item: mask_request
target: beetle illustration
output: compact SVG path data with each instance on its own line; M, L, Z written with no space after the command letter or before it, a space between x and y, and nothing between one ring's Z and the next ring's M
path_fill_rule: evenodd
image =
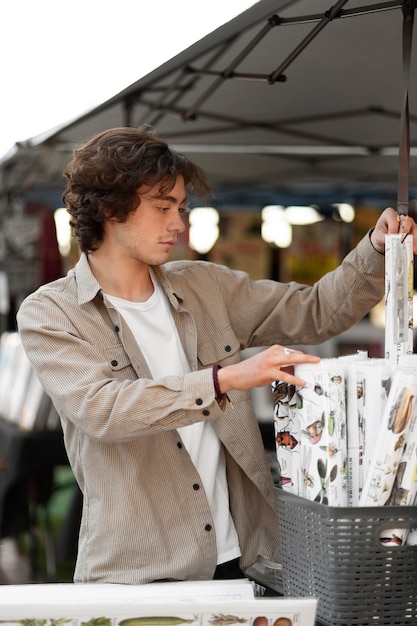
M290 431L283 430L283 431L276 433L276 441L278 446L286 447L291 449L291 450L295 448L299 443L297 439L292 435Z

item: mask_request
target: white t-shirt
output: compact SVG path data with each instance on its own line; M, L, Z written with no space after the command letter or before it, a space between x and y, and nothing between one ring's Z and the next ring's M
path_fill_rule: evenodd
M169 307L168 298L152 275L155 290L147 302L134 302L107 295L106 296L124 318L136 339L154 379L172 375L182 376L191 370ZM215 526L218 558L218 563L222 563L238 557L241 553L236 530L230 513L224 451L210 421L206 420L178 429L182 440L199 474L206 493Z

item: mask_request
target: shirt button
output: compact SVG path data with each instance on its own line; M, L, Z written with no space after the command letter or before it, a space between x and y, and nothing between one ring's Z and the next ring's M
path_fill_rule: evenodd
M181 448L183 447L181 442L177 442L177 446L179 449L183 449Z
M115 367L116 366L118 365L118 361L116 360L112 360L111 363L111 365Z
M115 325L114 328L115 332L119 332L120 329L118 325Z
M210 414L209 410L205 409L206 410L202 410L204 411L202 412L204 416L209 416Z
M231 347L230 345L226 345L224 349L225 349L226 352L231 352Z
M196 402L197 405L201 405L203 402L204 401L200 398L198 398L197 397Z
M211 531L212 530L212 526L210 524L206 524L204 528L207 532Z
M196 491L200 489L200 488L199 484L195 483L194 485L193 483L193 489Z

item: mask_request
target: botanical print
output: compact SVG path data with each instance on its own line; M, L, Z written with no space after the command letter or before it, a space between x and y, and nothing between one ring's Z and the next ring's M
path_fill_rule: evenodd
M240 624L247 626L304 626L312 626L314 622L303 619L301 612L285 612L279 611L279 603L275 610L261 615L250 615L214 613L198 613L194 615L178 613L171 616L158 615L142 616L137 616L133 613L131 617L97 616L84 615L84 617L64 618L53 617L47 618L27 618L7 620L0 620L4 626L42 626L181 626L185 625L200 626L234 626Z

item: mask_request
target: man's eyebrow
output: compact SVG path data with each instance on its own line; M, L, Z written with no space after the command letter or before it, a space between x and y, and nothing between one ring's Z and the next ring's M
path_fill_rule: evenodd
M168 201L174 203L178 201L177 197L169 195L163 194L158 195L152 196L152 199L157 200L163 200ZM187 203L189 197L185 196L183 200L179 204L183 205Z

